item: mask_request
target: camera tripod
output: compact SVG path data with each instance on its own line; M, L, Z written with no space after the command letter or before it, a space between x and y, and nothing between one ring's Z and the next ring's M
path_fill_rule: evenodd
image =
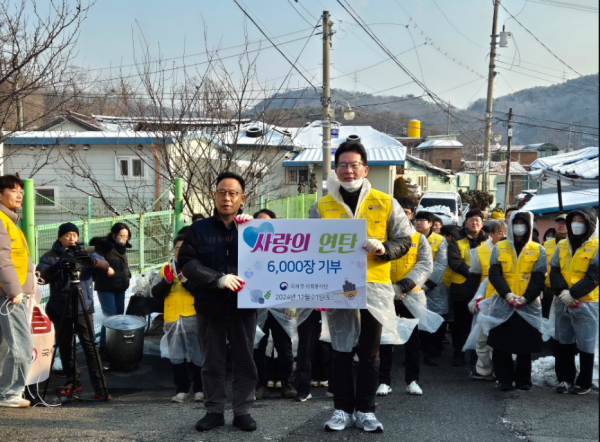
M69 287L61 319L55 335L55 341L51 365L52 368L55 360L57 348L63 333L68 333L69 331L67 326L70 319L71 327L71 348L73 356L73 372L77 372L77 351L75 343L76 329L78 325L77 319L79 310L78 302L81 306L81 313L84 317L88 334L93 342L94 350L93 355L94 363L100 374L100 380L105 399L85 399L73 394L65 400L60 401L64 403L77 401L86 402L109 401L105 379L102 373L102 368L95 338L95 331L91 323L80 284L80 277L81 271L75 268L69 272L68 283ZM45 383L44 390L42 397L45 399L50 378L50 375ZM69 307L71 312L70 318L68 319ZM66 268L62 271L66 273Z

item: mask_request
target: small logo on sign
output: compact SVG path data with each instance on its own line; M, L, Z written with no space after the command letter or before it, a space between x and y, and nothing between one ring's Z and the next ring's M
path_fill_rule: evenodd
M286 282L282 282L280 285L280 289L283 291L287 290L289 286L290 285Z

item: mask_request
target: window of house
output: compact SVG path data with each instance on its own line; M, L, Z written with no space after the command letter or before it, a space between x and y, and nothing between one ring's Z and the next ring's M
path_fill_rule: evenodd
M36 207L55 207L55 188L35 188L35 203Z
M293 185L299 183L300 177L303 177L306 184L309 180L309 171L307 167L287 167L287 184Z
M425 175L419 175L417 178L417 185L421 187L421 191L424 192L428 190L428 177Z
M145 166L144 162L140 158L134 157L121 157L117 159L116 176L116 180L125 179L142 179L146 178L145 173Z
M452 160L450 159L443 159L441 160L442 166L442 168L447 169L452 169Z

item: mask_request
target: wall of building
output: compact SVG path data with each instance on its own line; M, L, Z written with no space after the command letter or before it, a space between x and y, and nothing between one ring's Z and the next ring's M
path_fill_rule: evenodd
M406 160L403 175L406 180L410 180L410 183L417 184L419 183L419 177L427 177L427 190L434 191L457 191L457 179L456 177L448 179L444 176L439 175L414 163L409 160Z
M428 148L426 149L418 149L421 153L420 158L431 163L436 167L445 168L452 170L458 170L461 166L461 148ZM449 168L447 164L447 160L452 161Z
M55 132L80 132L87 131L90 129L87 129L77 124L73 123L69 121L64 121L64 122L60 124L49 129L48 130L48 131Z
M533 152L521 152L515 151L517 152L511 152L511 161L518 162L522 165L529 165L533 163L538 157L537 151Z

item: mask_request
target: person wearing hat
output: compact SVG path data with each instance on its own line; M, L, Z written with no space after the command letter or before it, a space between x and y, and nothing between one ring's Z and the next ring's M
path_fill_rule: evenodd
M64 254L64 249L72 246L76 246L79 239L79 229L74 223L64 223L59 226L58 233L58 238L54 243L51 250L42 256L36 269L40 274L39 283L43 285L50 284L50 298L46 307L46 313L54 325L56 332L56 344L59 349L61 361L66 375L66 383L57 389L57 393L68 396L82 391L79 372L73 357L72 343L73 333L77 334L86 359L89 374L95 393L95 399L107 400L111 398L102 386L106 384L96 362L96 358L100 359L93 332L94 327L93 320L94 306L93 297L94 293L92 281L94 274L105 274L110 277L114 275L114 271L104 259L98 253L92 253L79 258L88 261L81 271L80 284L87 313L92 329L92 333L88 331L83 308L79 300L77 311L77 321L74 331L71 330L72 316L71 305L65 311L65 305L69 291L69 282L61 270L61 260ZM63 321L63 315L66 311L66 316ZM63 326L59 328L62 320Z

